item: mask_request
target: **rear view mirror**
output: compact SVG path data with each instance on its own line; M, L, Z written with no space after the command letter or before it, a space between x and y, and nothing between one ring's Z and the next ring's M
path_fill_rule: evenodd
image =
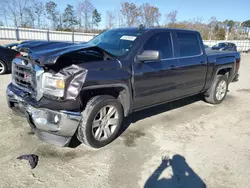
M137 55L138 60L142 62L147 61L157 61L161 59L161 56L159 51L155 50L145 50L141 55Z

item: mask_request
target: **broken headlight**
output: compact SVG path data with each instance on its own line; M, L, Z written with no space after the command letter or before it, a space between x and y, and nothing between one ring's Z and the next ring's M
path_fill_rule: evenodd
M59 73L55 74L48 73L44 73L43 78L43 85L42 89L44 94L56 97L63 97L65 92L65 87L66 77Z
M72 100L76 99L80 92L85 82L86 76L88 71L84 68L80 67L76 65L72 65L69 67L67 67L63 69L59 72L55 74L52 74L47 72L43 74L42 89L44 95L60 98L62 98Z

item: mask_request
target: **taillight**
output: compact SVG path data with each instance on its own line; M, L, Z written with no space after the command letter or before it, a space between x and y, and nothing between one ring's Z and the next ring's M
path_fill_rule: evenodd
M236 70L239 70L240 66L240 63L241 59L237 59L236 62Z
M19 51L18 53L15 57L17 58L21 56L21 53Z

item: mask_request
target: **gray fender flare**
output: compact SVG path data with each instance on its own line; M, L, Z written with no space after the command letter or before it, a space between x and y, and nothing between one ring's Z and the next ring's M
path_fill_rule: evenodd
M214 74L214 78L215 80L215 76L218 75L218 72L221 70L229 68L231 69L229 73L229 75L228 79L229 83L231 82L234 76L235 71L236 67L236 63L233 64L235 65L226 65L219 67L216 71L215 75Z
M132 107L132 96L128 86L125 84L108 84L106 85L97 85L84 87L82 90L84 91L94 89L111 88L124 88L124 94L120 96L123 97L124 102L123 106L124 110L124 116L126 117L131 113Z

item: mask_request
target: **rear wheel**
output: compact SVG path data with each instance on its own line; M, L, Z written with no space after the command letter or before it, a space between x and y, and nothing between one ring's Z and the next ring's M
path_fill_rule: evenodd
M0 61L0 75L5 74L7 71L7 66L1 59Z
M226 75L217 75L214 82L205 97L205 100L209 103L214 104L218 104L223 103L221 102L225 99L228 89L228 80Z
M103 147L113 141L118 135L120 130L124 115L123 114L123 110L122 106L118 100L111 96L105 95L101 95L92 98L87 104L85 109L82 113L82 120L77 132L77 136L78 140L92 147L97 148Z

